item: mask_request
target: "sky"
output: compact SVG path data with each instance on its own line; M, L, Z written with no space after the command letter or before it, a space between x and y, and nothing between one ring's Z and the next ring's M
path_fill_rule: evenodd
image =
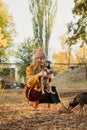
M25 38L31 37L33 36L32 21L32 16L29 11L28 2L28 0L3 0L4 3L8 5L9 13L13 16L16 29L17 33L16 38L15 36L14 42L18 44L19 43L23 42ZM61 50L60 38L63 34L67 32L67 28L66 24L70 22L71 21L73 17L72 16L73 0L58 0L58 11L56 16L55 19L54 27L53 27L51 36L49 45L50 55L51 56L52 54L57 52Z

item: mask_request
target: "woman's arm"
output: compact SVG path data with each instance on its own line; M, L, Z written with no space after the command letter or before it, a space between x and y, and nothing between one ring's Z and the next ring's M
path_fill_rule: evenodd
M27 85L28 87L35 86L35 84L39 84L39 78L38 74L33 75L33 68L35 68L31 65L26 68L26 73Z

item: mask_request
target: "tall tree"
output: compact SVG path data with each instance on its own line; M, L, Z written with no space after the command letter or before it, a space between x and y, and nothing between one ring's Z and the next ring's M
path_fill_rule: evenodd
M73 10L72 11L74 16L74 20L70 23L68 25L68 30L69 36L67 40L67 43L70 45L78 43L80 41L82 44L83 45L87 44L87 0L74 0L75 5L74 6Z
M1 32L1 26L0 28L0 47L6 47L7 40L5 39L3 34Z
M15 33L15 31L13 19L12 15L9 14L8 6L5 5L2 1L3 0L0 0L0 26L2 29L2 33L3 33L5 38L7 39L7 43L11 43L13 39L12 38L12 37Z
M12 15L9 14L8 7L1 1L3 0L0 0L0 32L2 36L0 39L0 61L5 60L6 57L5 52L6 48L10 46L13 40L13 38L12 40L14 33L15 35L15 28Z
M29 8L32 14L32 19L33 27L34 37L36 46L39 46L44 48L46 52L46 55L48 55L48 49L49 41L53 25L55 17L57 10L57 0L52 1L54 0L29 0Z
M26 71L25 70L27 65L28 65L32 62L34 53L35 51L35 47L33 43L34 43L33 39L28 39L26 40L17 47L17 51L15 51L15 57L18 58L21 64L19 67L19 73L20 77L23 77L21 76L26 77L25 74Z
M71 55L72 50L71 45L68 45L66 41L67 37L68 37L68 33L64 33L61 37L61 44L63 48L63 49L67 50L68 53L67 53L65 53L65 54L67 58L67 54L68 54L68 59L67 61L68 65L68 69L70 65L70 58L72 54Z
M78 63L85 63L87 60L87 45L80 47L76 54L76 59Z
M2 55L4 57L6 57L5 53L5 49L7 42L7 41L4 37L4 36L1 32L1 27L0 29L0 62L1 62L3 58L2 59Z
M52 1L54 0L48 0L45 11L45 30L44 28L45 32L45 51L47 56L48 56L48 52L49 42L52 30L54 23L55 18L57 10L57 0Z

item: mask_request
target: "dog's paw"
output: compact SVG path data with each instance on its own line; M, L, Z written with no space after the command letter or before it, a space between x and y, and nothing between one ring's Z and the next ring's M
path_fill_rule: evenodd
M69 114L73 113L73 111L67 109L66 113Z
M43 92L42 90L42 94L45 94L44 90Z
M55 94L55 92L51 91L50 92L51 94Z

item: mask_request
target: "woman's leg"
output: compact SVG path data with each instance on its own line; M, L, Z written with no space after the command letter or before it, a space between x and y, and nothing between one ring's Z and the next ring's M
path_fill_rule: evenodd
M52 86L52 91L56 93L54 94L50 93L49 96L52 100L53 103L58 103L62 101L60 99L58 93L55 86Z
M32 88L30 91L29 96L29 100L32 101L36 101L44 99L47 99L47 94L45 93L46 94L42 94L42 91L39 92L35 90Z
M57 103L61 102L58 94L55 86L52 86L52 91L56 93L55 94L49 93L47 93L47 99L42 99L38 102L43 103L49 103L54 104L52 103Z

